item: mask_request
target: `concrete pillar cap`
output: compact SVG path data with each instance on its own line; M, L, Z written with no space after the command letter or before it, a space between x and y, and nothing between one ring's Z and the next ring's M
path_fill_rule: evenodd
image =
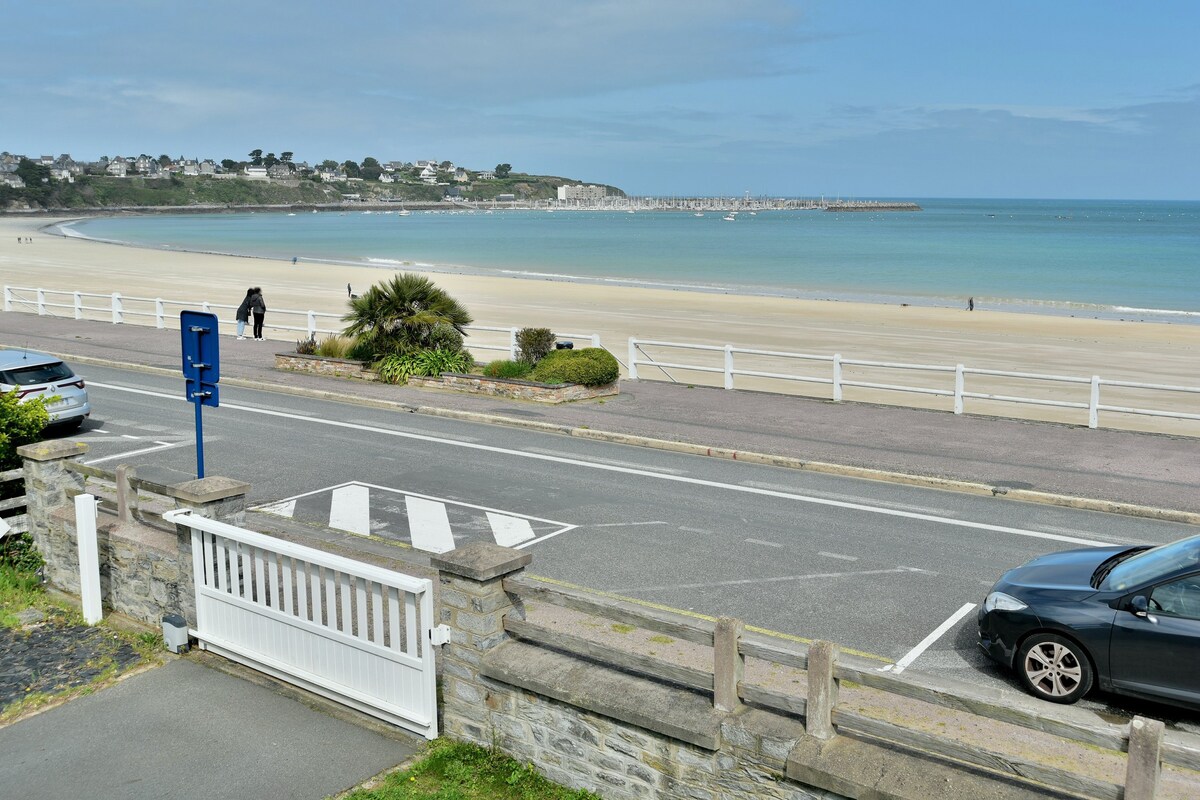
M504 547L488 542L474 542L446 553L431 557L431 566L438 570L477 581L485 581L500 577L523 568L532 562L532 554L514 549Z

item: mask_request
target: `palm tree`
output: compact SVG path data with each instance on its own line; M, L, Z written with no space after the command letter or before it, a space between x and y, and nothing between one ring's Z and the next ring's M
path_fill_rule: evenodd
M408 273L399 273L387 281L372 286L362 295L350 300L350 311L342 318L347 324L343 334L356 338L370 346L375 355L412 352L424 347L434 327L440 324L450 325L461 334L465 335L464 327L472 322L472 318L464 307L424 276Z

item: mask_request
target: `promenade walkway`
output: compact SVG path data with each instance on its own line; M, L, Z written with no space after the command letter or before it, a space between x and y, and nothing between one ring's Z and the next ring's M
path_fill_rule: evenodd
M919 482L963 490L1002 493L1031 500L1028 491L1053 495L1050 500L1090 499L1089 507L1103 508L1110 503L1184 512L1184 521L1200 521L1200 439L1120 431L856 403L841 403L746 391L730 391L648 381L622 382L620 396L606 400L553 406L275 371L274 353L292 350L292 341L237 341L229 336L222 341L223 382L334 396L361 401L398 404L407 410L487 417L491 421L520 425L540 424L595 437L606 431L632 442L643 439L692 444L727 456L756 454L830 465L829 470L895 480L911 476ZM0 345L54 352L84 363L91 360L180 372L180 348L178 331L0 312Z

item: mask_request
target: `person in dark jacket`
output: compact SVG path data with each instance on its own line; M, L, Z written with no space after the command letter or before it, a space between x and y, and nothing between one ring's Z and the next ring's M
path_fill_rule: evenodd
M237 323L237 340L245 340L244 333L247 321L249 320L251 299L254 293L254 288L247 288L245 297L237 308L235 315Z
M262 294L261 287L254 287L249 304L250 309L253 315L253 333L254 339L260 341L264 340L263 333L263 327L266 310L266 306Z

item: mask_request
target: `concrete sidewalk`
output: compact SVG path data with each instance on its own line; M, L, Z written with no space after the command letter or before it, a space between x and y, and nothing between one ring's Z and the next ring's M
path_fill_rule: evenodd
M78 798L125 800L204 797L211 800L257 798L322 798L349 788L410 758L421 747L420 741L344 721L283 694L268 683L244 680L187 658L131 677L115 685L0 729L0 795L27 800Z
M1200 523L1200 442L1193 438L1139 433L856 403L839 403L782 395L686 386L648 381L622 382L620 396L606 400L550 406L434 390L417 389L276 371L273 353L292 350L292 341L241 341L222 339L223 382L373 403L421 413L447 414L513 425L536 426L565 433L751 460L777 460L783 465L1064 504L1083 498L1082 507L1138 513ZM0 314L0 345L48 351L77 359L154 368L180 375L179 332L133 325L71 320L13 312Z

